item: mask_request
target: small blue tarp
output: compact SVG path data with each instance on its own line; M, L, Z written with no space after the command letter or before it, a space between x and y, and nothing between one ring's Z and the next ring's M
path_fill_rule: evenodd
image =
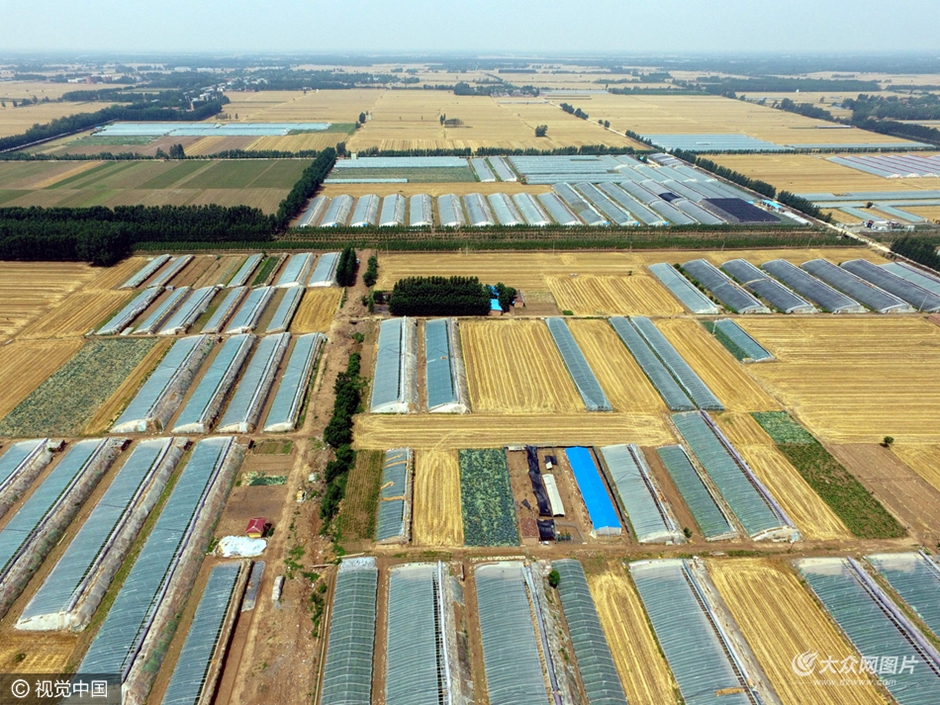
M572 469L581 494L587 507L594 531L601 534L621 534L622 528L618 516L600 476L598 468L589 449L584 447L565 448L565 454Z

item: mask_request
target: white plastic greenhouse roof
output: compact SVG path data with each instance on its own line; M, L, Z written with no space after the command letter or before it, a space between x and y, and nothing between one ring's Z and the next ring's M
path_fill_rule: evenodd
M313 369L320 350L326 339L323 334L315 333L296 337L295 343L281 376L278 388L265 422L264 432L285 432L293 430L297 423Z

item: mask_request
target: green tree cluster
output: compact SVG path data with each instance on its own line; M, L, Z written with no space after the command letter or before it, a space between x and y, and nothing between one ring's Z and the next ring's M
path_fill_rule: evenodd
M299 214L305 205L308 199L312 197L335 164L336 158L336 151L332 148L327 148L320 153L311 165L307 167L286 197L281 201L275 219L279 229L286 228L292 218Z
M909 236L906 236L892 243L891 248L892 252L902 255L910 259L936 271L940 271L940 256L938 256L936 244L930 240L925 238Z
M488 315L490 310L490 293L488 288L479 282L478 277L451 277L433 276L431 277L411 277L400 280L395 284L389 301L391 314L397 316L471 316Z
M334 459L328 462L324 472L325 491L321 502L320 515L323 522L329 522L337 513L345 492L348 475L355 463L355 452L351 449L353 417L359 411L362 381L359 376L361 361L360 354L355 352L350 355L346 371L339 374L334 384L335 401L332 416L324 432L324 441L335 450Z
M336 276L337 282L340 286L349 287L355 285L357 269L357 257L355 249L351 247L345 247L341 253L337 265Z
M377 281L378 271L378 258L376 254L372 254L369 259L366 272L364 273L363 278L364 283L369 287L373 287Z

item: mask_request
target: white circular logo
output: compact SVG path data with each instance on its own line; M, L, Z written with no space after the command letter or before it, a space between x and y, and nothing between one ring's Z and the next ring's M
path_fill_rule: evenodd
M794 656L791 662L792 671L803 678L813 674L818 654L812 651L807 651Z
M11 685L11 693L18 698L23 698L29 695L30 689L28 682L22 679L16 679Z

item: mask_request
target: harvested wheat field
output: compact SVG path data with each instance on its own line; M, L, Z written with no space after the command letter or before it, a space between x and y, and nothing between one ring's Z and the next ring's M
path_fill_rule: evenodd
M460 547L464 544L461 504L459 467L457 453L453 450L417 450L416 455L413 500L412 540L415 545L426 546Z
M11 337L29 322L54 306L93 277L96 270L85 264L79 263L37 262L0 262L0 339Z
M59 674L64 673L78 639L75 635L58 632L18 632L10 627L4 631L0 648L0 667L5 673L20 674Z
M150 258L142 257L131 257L111 267L97 270L95 276L84 286L85 290L96 289L96 290L116 288L122 284L147 263Z
M73 294L26 328L18 337L18 339L75 337L83 335L97 326L110 314L122 307L132 295L129 291L100 290L83 290Z
M566 323L616 412L653 412L666 411L662 399L613 329L606 320L590 319L570 319Z
M774 184L778 189L799 193L823 192L842 193L869 191L896 191L935 190L940 188L940 178L887 179L827 160L828 155L786 154L762 154L758 155L715 155L714 160L718 163L748 176Z
M628 701L645 705L664 705L677 701L677 687L649 625L644 609L623 565L613 561L601 572L585 571L591 593Z
M84 429L84 435L98 435L106 432L137 393L139 389L168 351L173 341L167 339L158 341L146 356L118 388L115 392L95 413Z
M584 405L544 322L540 320L487 320L462 322L460 327L461 341L467 372L469 390L474 411L481 413L554 413L584 410Z
M833 658L840 661L850 656L859 659L854 649L840 634L790 568L778 561L763 559L708 560L709 574L775 690L784 703L812 703L816 705L855 705L885 703L881 693L872 684L840 685L837 678L828 683L825 678L804 677L796 674L791 664L793 657L806 652L816 652L820 659Z
M369 112L385 91L369 89L353 89L349 90L323 90L303 92L299 91L227 92L226 96L232 101L225 106L226 113L233 116L237 114L239 122L327 122L341 124L350 124L355 122L361 112ZM341 137L335 141L343 141Z
M767 392L752 378L741 364L710 334L694 319L669 319L656 322L658 327L725 406L730 411L748 411L775 410L780 408Z
M778 357L776 362L750 366L749 371L822 440L834 443L876 443L888 435L904 443L940 443L940 380L936 373L940 357L940 329L921 317L864 315L850 318L822 316L813 319L790 317L738 318L740 325Z
M632 276L547 276L548 285L560 309L572 311L574 315L603 316L626 315L662 316L680 314L685 311L675 298L653 277L640 273Z
M0 348L0 418L4 417L26 397L81 348L84 341L80 339L32 341L16 341Z
M922 445L892 444L892 451L909 467L919 475L934 488L940 491L940 445Z
M91 102L87 103L65 102L51 102L34 105L19 106L14 109L9 103L6 108L0 108L0 138L22 134L35 125L48 123L55 119L77 114L95 112L100 110L107 104ZM4 87L0 87L0 94L6 96Z
M306 291L291 324L290 331L294 334L301 334L317 332L325 333L329 331L335 314L342 297L342 290L335 288L311 288Z
M549 446L583 445L588 446L634 442L643 446L654 446L675 443L675 438L661 415L650 414L574 413L537 414L489 415L478 413L459 415L431 414L407 415L361 414L356 417L354 433L356 447L366 449L384 449L400 446L404 441L416 448L454 449L499 447L522 443Z
M726 438L735 446L755 445L771 447L775 445L774 441L763 429L750 413L742 412L729 412L711 413Z

